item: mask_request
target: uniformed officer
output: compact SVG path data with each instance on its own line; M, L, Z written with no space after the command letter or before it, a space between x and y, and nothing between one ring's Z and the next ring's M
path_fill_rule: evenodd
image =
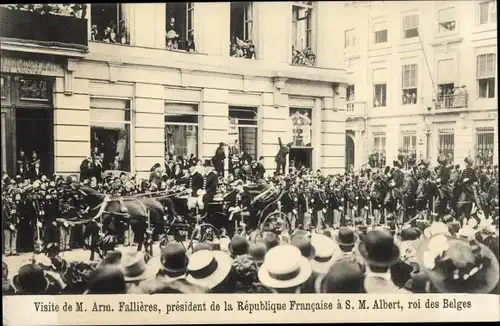
M440 216L444 216L448 201L452 198L452 191L450 186L451 170L448 164L448 159L443 155L438 156L438 162L439 166L438 175L436 182L438 186L438 192L440 200L440 203L438 208L438 212Z
M461 180L468 198L476 204L478 208L482 210L479 198L475 189L475 183L478 182L477 174L474 168L472 167L473 163L473 159L468 155L464 160L466 166L464 170L462 171Z
M15 191L15 187L9 184L8 189L3 189L4 193L2 200L3 204L2 211L2 216L4 232L4 252L6 256L13 255L17 255L17 241L18 219L18 211L17 207L20 203L20 194Z

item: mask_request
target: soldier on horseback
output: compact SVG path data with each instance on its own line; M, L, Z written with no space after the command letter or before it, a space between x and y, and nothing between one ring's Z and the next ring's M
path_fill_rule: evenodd
M462 171L460 179L460 189L457 208L457 217L467 214L466 210L472 203L476 205L482 211L482 207L476 190L475 185L478 181L476 170L472 167L473 161L471 157L467 156L464 160L466 166L464 170Z
M438 189L439 200L438 211L438 215L441 219L445 215L447 208L449 200L453 197L452 189L450 186L451 170L448 164L448 160L443 154L438 157L439 170L438 168L438 176L436 181Z

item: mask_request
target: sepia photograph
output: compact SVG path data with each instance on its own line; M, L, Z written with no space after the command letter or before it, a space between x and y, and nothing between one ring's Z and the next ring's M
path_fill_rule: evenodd
M497 2L492 0L458 1L300 1L37 4L0 4L2 226L2 293L6 323L16 324L23 314L55 313L56 319L39 324L108 324L141 321L140 314L128 320L117 313L181 314L203 321L203 311L210 322L236 322L236 313L285 312L287 320L304 321L298 312L307 311L333 322L326 312L349 313L353 321L381 309L384 314L414 312L413 318L425 318L442 313L498 316L500 306L498 155ZM480 295L488 305L480 307L472 295ZM14 312L24 299L28 310ZM265 314L252 322L267 320ZM56 318L63 310L68 316Z

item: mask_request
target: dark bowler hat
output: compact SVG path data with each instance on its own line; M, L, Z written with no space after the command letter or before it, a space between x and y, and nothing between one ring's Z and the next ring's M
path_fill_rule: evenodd
M394 242L394 238L390 231L380 228L369 231L366 235L364 241L360 243L358 249L360 254L369 265L380 267L389 267L395 263L399 258L400 252L398 247Z
M408 228L401 230L400 237L401 241L412 241L418 239L420 235L416 228L415 228L409 227L411 228Z
M291 239L291 244L299 249L303 257L307 258L311 261L315 256L315 250L311 242L311 238L306 236L299 235L297 236L292 236Z
M231 240L229 244L229 251L230 251L232 255L236 256L243 255L248 253L249 245L247 238L241 235L235 235Z
M169 273L169 272L174 273L184 272L186 271L189 259L188 258L185 250L182 244L176 242L172 242L167 244L167 246L162 250L161 255L161 263L163 267L163 271Z
M345 247L354 246L357 240L357 237L353 229L346 227L341 227L338 232L335 236L335 239L338 245L342 247L342 246Z
M212 160L210 159L205 159L204 165L207 167L212 167L213 165Z

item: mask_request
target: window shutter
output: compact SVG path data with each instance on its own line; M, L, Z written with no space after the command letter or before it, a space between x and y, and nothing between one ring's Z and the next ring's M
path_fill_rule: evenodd
M386 83L387 79L387 72L385 68L381 68L377 69L374 69L372 73L372 78L373 84L381 84Z
M412 87L416 87L417 83L417 65L413 64L415 65L411 65L411 69L410 70L411 72L410 85L408 86Z
M453 8L446 8L448 9L443 9L439 11L439 21L440 23L444 22L448 22L453 21L455 20L454 15L455 17L454 13L455 9Z
M489 77L494 77L495 75L496 56L496 54L487 54L486 57L486 75Z
M438 84L454 83L455 79L454 66L454 60L452 59L445 59L447 60L442 60L438 62Z
M483 55L479 55L477 58L477 77L480 78L484 77L486 73L486 56L484 53Z
M413 64L409 65L405 65L403 66L402 85L403 88L411 88L416 87L417 83L417 66L416 64Z

